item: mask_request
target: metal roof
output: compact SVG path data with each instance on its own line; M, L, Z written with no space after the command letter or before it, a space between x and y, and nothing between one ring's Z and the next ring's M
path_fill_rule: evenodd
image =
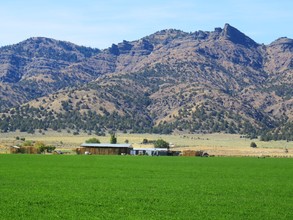
M104 143L100 144L92 143L84 143L80 145L82 146L80 147L93 147L100 148L98 147L111 148L132 148L132 145L130 144L112 144Z
M21 147L17 146L10 146L13 148L19 149Z

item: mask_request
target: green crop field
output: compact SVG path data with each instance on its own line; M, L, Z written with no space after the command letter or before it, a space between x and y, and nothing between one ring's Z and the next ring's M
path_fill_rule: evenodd
M279 219L293 219L293 160L286 158L237 158L213 157L209 158L183 157L103 156L28 155L0 155L0 219Z

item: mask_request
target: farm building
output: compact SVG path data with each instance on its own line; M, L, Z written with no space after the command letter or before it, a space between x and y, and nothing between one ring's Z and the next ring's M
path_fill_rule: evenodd
M18 146L11 146L10 149L10 153L13 154L20 153L20 147Z
M166 148L133 148L130 153L132 155L141 155L158 156L167 156L168 154L168 149Z
M35 154L39 153L38 149L34 147L30 146L21 147L17 146L11 146L10 149L10 153L13 154Z
M87 143L83 143L80 148L77 148L77 154L89 154L108 155L115 155L130 154L130 152L132 149L132 145L130 144L103 144Z

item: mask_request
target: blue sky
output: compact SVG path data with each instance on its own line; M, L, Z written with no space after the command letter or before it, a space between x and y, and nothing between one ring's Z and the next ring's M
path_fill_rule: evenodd
M79 45L89 46L103 49L109 47L113 43L118 43L124 40L136 40L160 30L164 29L173 28L189 32L193 32L198 30L211 31L216 27L223 27L225 23L228 23L246 34L257 42L268 44L280 37L285 37L293 38L293 0L244 0L240 1L234 0L182 0L178 1L172 0L148 0L144 1L132 0L106 0L106 1L94 0L0 0L0 27L2 31L0 38L0 46L8 45L17 43L31 37L48 37L72 42Z

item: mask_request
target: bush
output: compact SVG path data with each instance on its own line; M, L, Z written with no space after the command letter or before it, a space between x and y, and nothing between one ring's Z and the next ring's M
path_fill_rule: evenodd
M95 138L91 138L85 141L87 143L100 143L99 139Z
M46 152L51 153L57 148L54 146L46 145L42 142L36 142L34 145L35 148L37 148L39 153L42 153L48 151Z
M46 149L48 153L52 153L56 148L55 146L45 146L45 151Z
M35 149L36 147L40 153L44 152L46 150L45 147L46 147L44 143L43 142L39 142L39 141L34 144Z
M159 140L155 141L154 146L156 148L169 148L169 143L161 139L157 139Z
M110 142L112 144L116 144L117 142L117 138L115 134L116 133L112 134L111 133Z
M22 145L23 146L33 146L33 141L29 140L25 141Z
M257 148L257 146L255 142L251 142L250 147L253 148Z

